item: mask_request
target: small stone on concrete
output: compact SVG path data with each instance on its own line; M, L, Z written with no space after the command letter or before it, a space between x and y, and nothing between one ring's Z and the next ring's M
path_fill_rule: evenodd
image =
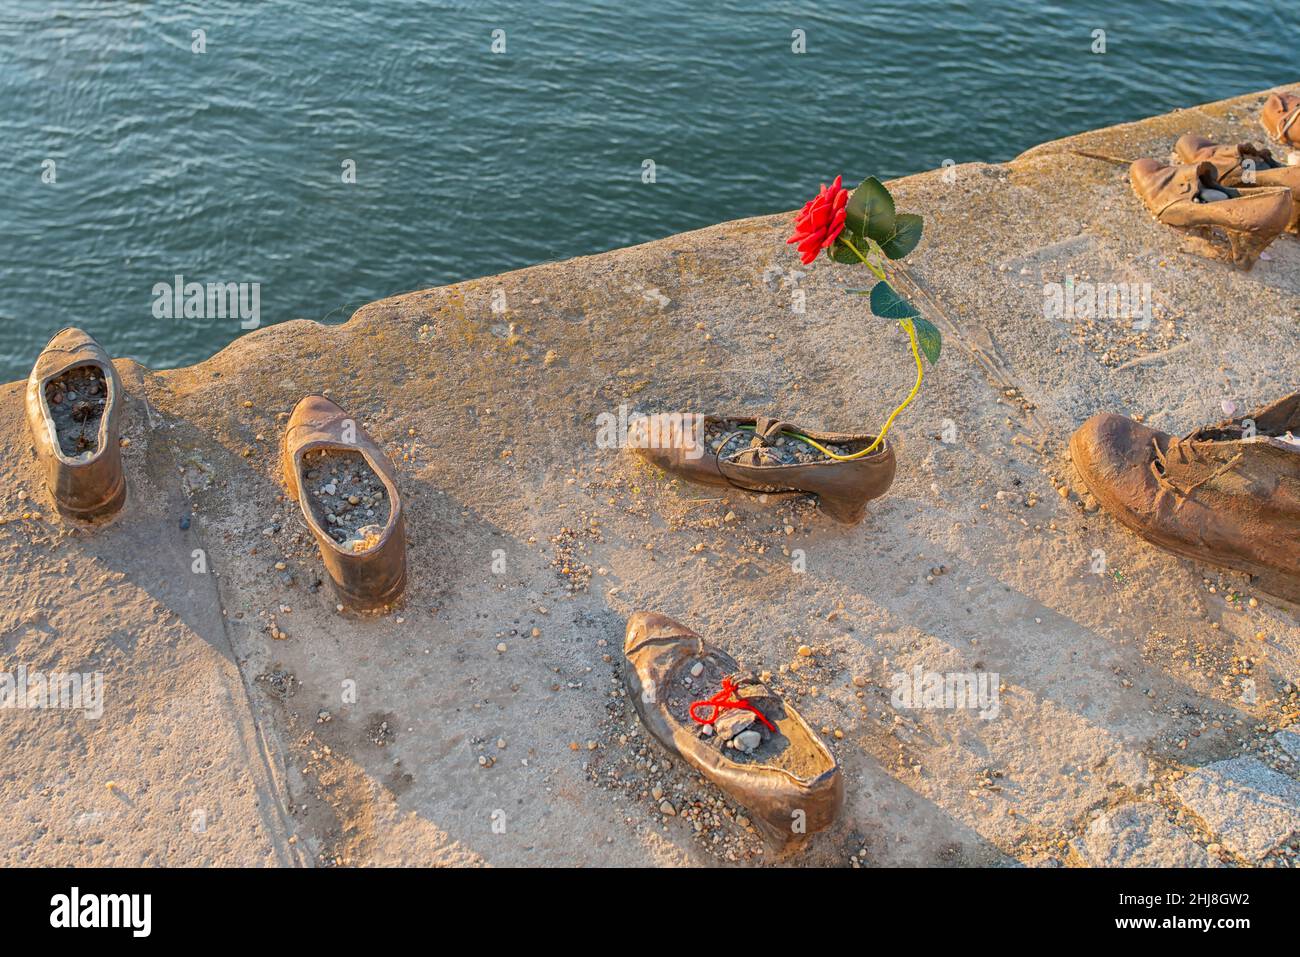
M1288 728L1277 732L1274 739L1276 744L1296 761L1300 761L1300 732L1293 728Z

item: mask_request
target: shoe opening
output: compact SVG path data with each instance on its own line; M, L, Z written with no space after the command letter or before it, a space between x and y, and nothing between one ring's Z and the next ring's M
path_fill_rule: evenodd
M102 369L91 363L71 367L48 381L44 388L44 399L62 454L76 461L90 460L100 450L100 424L105 413L108 397L108 386Z

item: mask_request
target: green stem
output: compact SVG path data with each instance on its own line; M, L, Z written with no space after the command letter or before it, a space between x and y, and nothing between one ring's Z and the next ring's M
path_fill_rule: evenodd
M862 454L868 453L878 447L884 440L887 433L898 415L911 404L919 392L923 379L923 364L920 356L914 323L909 321L905 324L899 320L907 332L917 368L917 378L914 386L907 398L889 416L876 439ZM881 281L888 281L883 268L872 262L858 250L851 240L841 235L838 240L843 242L876 276Z
M859 259L866 266L882 281L886 281L887 277L882 268L873 263L865 256L853 245L852 241L846 238L841 234L839 241L844 243Z

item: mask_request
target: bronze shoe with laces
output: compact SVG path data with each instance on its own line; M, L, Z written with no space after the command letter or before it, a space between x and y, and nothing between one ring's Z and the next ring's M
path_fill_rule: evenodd
M1293 149L1300 149L1300 95L1289 93L1273 93L1268 98L1261 112L1261 125L1275 141Z
M799 850L813 834L832 825L844 801L843 779L833 753L794 709L755 675L742 673L736 661L687 627L660 613L637 612L628 619L625 635L625 683L642 723L670 753L686 762L748 811L759 834L781 856Z
M1070 443L1072 461L1090 492L1108 513L1149 542L1185 557L1252 574L1261 590L1291 602L1300 602L1300 393L1294 393L1250 414L1198 429L1180 439L1121 416L1107 413L1095 415L1074 433Z

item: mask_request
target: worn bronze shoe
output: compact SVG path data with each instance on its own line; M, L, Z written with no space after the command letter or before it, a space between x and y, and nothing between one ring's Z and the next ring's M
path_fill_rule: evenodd
M37 457L56 506L62 515L85 522L117 513L126 499L126 486L121 460L119 428L125 396L112 360L94 338L80 329L67 327L56 334L37 358L28 380L25 401L28 422L33 438Z
M1253 144L1219 145L1204 137L1188 134L1180 137L1175 146L1175 155L1181 163L1209 162L1214 165L1219 182L1243 192L1262 187L1286 187L1292 191L1292 212L1286 231L1300 234L1300 166L1288 166L1275 159L1270 150L1257 148Z
M1261 252L1286 228L1292 213L1292 197L1289 189L1279 186L1262 186L1242 192L1218 181L1214 164L1207 162L1171 166L1150 158L1138 160L1130 168L1130 180L1134 190L1158 222L1193 233L1206 240L1210 240L1212 228L1221 228L1230 242L1230 261L1243 270L1251 269Z
M1261 113L1261 124L1273 140L1293 149L1300 149L1300 95L1288 93L1273 93L1268 98Z
M638 612L629 617L625 637L625 679L633 703L644 725L671 753L685 761L748 810L763 839L782 856L800 849L814 833L831 826L844 801L842 776L834 756L796 711L753 675L742 674L735 660L683 625L658 613Z
M348 413L323 395L308 395L299 401L288 420L282 454L283 476L290 495L299 501L305 522L318 543L323 562L344 602L355 609L370 610L394 603L404 590L406 579L406 546L402 502L395 483L395 469L383 451Z
M1252 574L1261 590L1291 602L1300 602L1300 393L1295 393L1251 414L1199 429L1180 439L1115 414L1098 414L1087 421L1070 440L1071 457L1085 484L1104 509L1145 539L1182 556Z
M813 493L820 508L835 521L854 525L864 518L867 502L884 494L892 483L896 467L894 448L886 441L870 454L851 461L837 461L823 455L793 436L793 432L848 454L870 446L877 437L866 434L842 434L801 429L775 418L726 417L685 413L660 413L631 421L628 428L628 446L651 463L688 481L715 486L730 486L754 493Z

